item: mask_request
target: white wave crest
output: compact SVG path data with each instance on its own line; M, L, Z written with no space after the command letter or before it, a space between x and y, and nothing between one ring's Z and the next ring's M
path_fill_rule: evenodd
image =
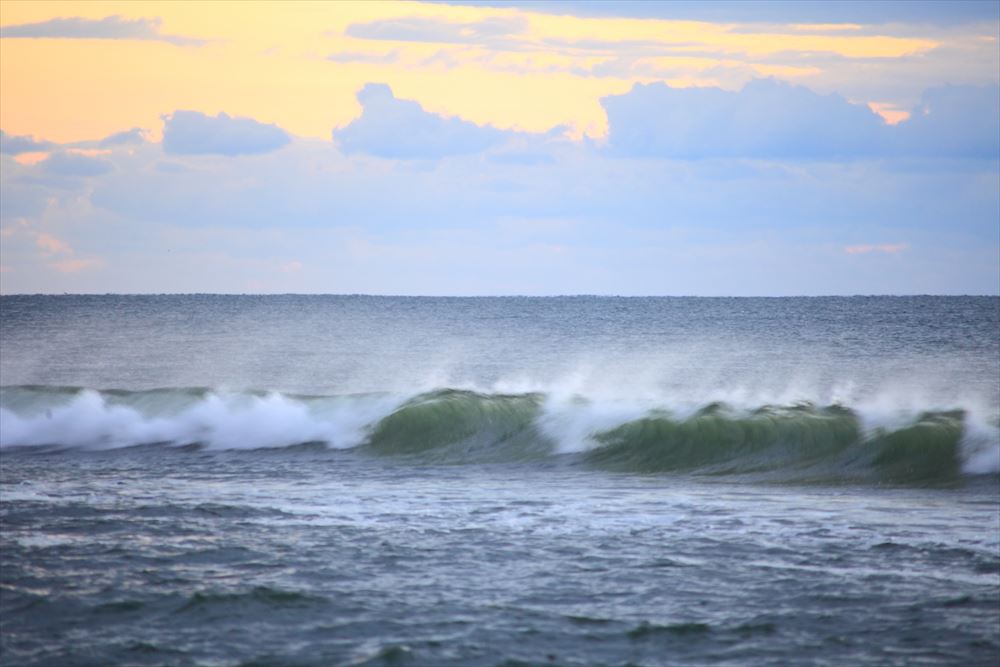
M258 396L243 394L209 393L193 405L173 415L150 417L135 407L112 404L98 392L85 389L64 405L49 408L39 414L23 415L6 408L0 408L0 447L56 444L73 447L110 448L161 442L176 444L199 443L207 447L221 449L251 449L284 446L318 440L336 448L351 448L365 440L368 426L387 414L400 403L400 399L388 396L341 397L315 405L277 393Z

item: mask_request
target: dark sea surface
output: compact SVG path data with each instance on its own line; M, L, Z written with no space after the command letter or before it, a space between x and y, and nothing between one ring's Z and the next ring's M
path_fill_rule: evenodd
M0 661L1 665L382 665L510 667L532 665L998 665L1000 656L1000 297L704 298L417 298L349 296L108 296L0 296Z

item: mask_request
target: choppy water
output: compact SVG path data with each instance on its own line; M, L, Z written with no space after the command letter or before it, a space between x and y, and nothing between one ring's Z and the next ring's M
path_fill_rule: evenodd
M4 665L350 665L996 664L1000 656L1000 301L994 297L739 299L272 297L244 296L70 297L0 298L0 656Z

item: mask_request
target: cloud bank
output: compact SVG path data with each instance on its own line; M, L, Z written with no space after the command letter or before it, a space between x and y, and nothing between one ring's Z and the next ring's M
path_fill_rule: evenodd
M209 291L350 292L413 294L739 294L996 293L1000 280L1000 175L990 89L951 87L928 90L913 120L891 128L863 106L772 81L760 81L739 92L643 85L609 100L610 144L499 130L429 112L413 101L398 99L384 84L369 84L359 93L363 114L329 140L291 139L281 128L244 118L179 111L165 118L163 144L143 140L135 129L110 136L108 148L54 146L48 159L32 164L4 154L0 181L0 228L4 291L114 291L123 283L138 291ZM872 132L869 146L838 142L861 130ZM218 159L255 152L256 159Z

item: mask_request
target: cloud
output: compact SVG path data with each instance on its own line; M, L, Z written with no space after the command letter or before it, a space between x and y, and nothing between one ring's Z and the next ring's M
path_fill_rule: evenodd
M554 163L554 159L549 153L511 150L491 154L488 159L492 162L499 164L529 166L550 164Z
M120 146L142 144L145 140L145 136L144 131L140 128L132 128L132 129L114 133L100 140L96 145L100 148L108 148Z
M495 16L472 22L452 22L430 17L409 17L386 19L364 23L350 24L346 30L348 36L361 39L442 43L479 44L505 39L522 33L526 30L528 23L523 17L509 16Z
M20 38L99 39L159 41L181 46L199 46L205 43L203 39L160 33L161 19L127 19L117 15L113 15L101 19L69 18L57 18L42 22L0 27L0 38Z
M614 156L594 143L506 132L501 143L481 153L455 155L435 162L370 158L333 149L328 140L300 138L285 148L248 160L164 154L160 144L149 142L99 156L115 166L106 176L73 181L83 186L72 190L40 186L39 169L2 156L0 206L21 209L2 223L18 231L0 242L0 263L11 268L2 288L10 292L115 291L126 283L131 291L246 291L248 280L272 275L258 290L431 294L559 293L688 294L885 293L996 293L1000 281L1000 181L996 161L914 159L889 153L848 160L793 160L720 157L694 160ZM76 250L74 255L44 255L35 238L43 230ZM63 274L51 263L98 257L104 267ZM880 249L849 255L845 247L896 245L904 241L911 246L892 255ZM165 160L176 166L168 173L156 167ZM21 216L30 218L31 227L18 227Z
M97 259L70 259L49 263L50 267L62 273L75 273L86 269L99 267L104 265L103 260Z
M879 154L883 139L881 119L865 105L853 105L837 95L819 95L803 87L782 83L772 79L758 79L750 82L738 93L715 88L672 88L662 83L636 84L629 93L601 99L609 120L609 146L613 154L695 159L722 157L801 159L847 157Z
M601 99L609 121L609 152L621 156L685 159L729 158L838 160L842 159L914 157L1000 159L1000 86L948 86L929 89L907 119L890 126L867 105L850 103L838 95L820 95L806 88L768 79L754 79L737 93L715 88L673 88L661 83L637 84L627 93Z
M163 149L170 154L214 154L232 156L268 153L285 146L292 140L288 133L274 124L264 124L250 118L234 117L221 113L214 117L195 111L179 110L164 117Z
M333 131L333 137L338 143L342 151L348 154L361 153L387 158L418 158L435 159L447 156L478 153L502 142L510 133L488 126L481 126L456 118L447 118L425 111L417 102L396 98L386 84L369 83L362 88L357 97L363 108L362 115L343 128Z
M844 247L844 252L851 255L860 254L868 254L874 252L888 254L896 254L908 249L910 247L908 243L897 243L893 244L867 244L847 246Z
M911 110L909 118L896 126L898 150L904 154L927 156L943 156L1000 159L1000 85L986 86L947 86L931 88L924 92L919 105Z
M73 250L69 245L52 235L45 233L40 233L36 239L36 245L49 255L56 254L73 254Z
M333 62L344 63L388 64L392 64L398 61L399 57L398 51L394 50L386 53L339 52L328 55L326 59Z
M760 0L753 2L742 0L716 0L712 2L701 0L673 0L669 2L651 2L647 0L431 0L446 4L521 8L528 11L586 17L612 17L723 22L812 23L842 24L847 23L921 23L935 25L949 25L1000 20L1000 8L996 3L979 0L927 0L904 2L897 0L872 0L862 3L851 0L837 0L789 2L785 0Z
M39 152L51 150L55 146L51 142L35 140L33 137L25 135L20 136L10 135L0 129L0 154L17 155L24 153L35 152Z
M75 253L72 247L67 243L48 233L41 233L36 236L35 244L41 251L41 256L47 260L47 266L61 273L74 273L85 269L103 266L103 260L95 258L78 258L72 257ZM54 260L54 256L64 256L64 259Z
M110 172L113 168L112 163L108 160L72 152L65 152L61 151L52 154L39 164L43 172L51 176L68 177L87 177L98 176Z

